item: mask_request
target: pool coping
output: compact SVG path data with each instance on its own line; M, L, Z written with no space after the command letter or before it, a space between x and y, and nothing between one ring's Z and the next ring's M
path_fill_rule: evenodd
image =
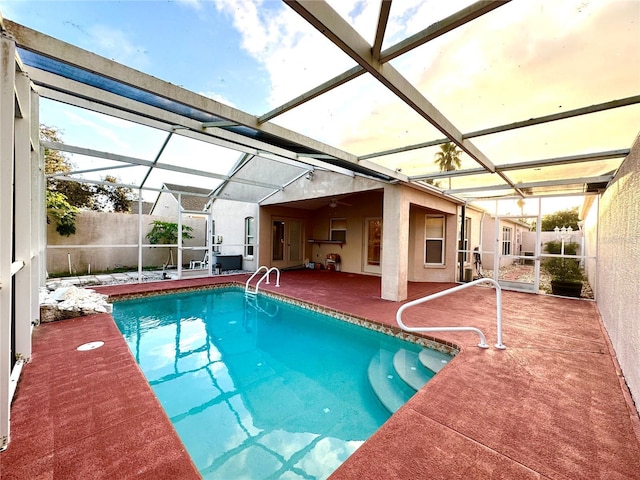
M257 293L311 311L324 314L338 320L374 331L402 340L406 341L450 355L454 358L463 350L461 346L453 342L443 340L431 336L406 332L398 327L389 326L379 322L308 301L299 300L291 296L264 290ZM108 295L108 301L115 303L119 301L190 292L200 292L232 288L243 288L245 284L235 281L210 285L177 287L164 290L129 293L123 293Z

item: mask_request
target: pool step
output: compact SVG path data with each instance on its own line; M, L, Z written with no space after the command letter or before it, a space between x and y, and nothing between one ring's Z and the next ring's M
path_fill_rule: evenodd
M393 365L393 359L394 353L386 350L379 350L373 357L370 362L368 369L368 378L374 392L386 409L393 413L399 409L416 391L402 380L396 371Z
M411 387L415 391L419 390L428 380L432 378L435 373L431 370L426 368L419 359L419 354L405 349L399 349L393 357L393 365L395 370L402 380Z
M452 356L430 349L423 349L419 353L404 349L400 349L394 352L381 349L371 359L368 369L368 378L374 392L380 401L390 412L394 413L428 381L451 360Z
M435 373L439 372L452 358L451 356L441 352L435 350L429 349L423 349L418 355L419 359L423 366Z

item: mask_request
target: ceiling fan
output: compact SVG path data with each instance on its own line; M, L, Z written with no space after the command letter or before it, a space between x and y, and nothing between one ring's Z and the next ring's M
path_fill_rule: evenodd
M346 203L339 200L335 197L333 197L329 203L329 207L332 208L336 208L338 205L351 206L351 204Z

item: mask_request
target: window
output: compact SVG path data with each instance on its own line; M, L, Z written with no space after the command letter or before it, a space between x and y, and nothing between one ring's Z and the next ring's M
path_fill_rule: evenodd
M346 219L342 218L334 218L330 220L330 235L329 239L332 241L339 241L345 243L346 241L346 236L347 226Z
M245 234L244 257L253 257L254 253L255 232L254 219L253 217L245 217Z
M426 215L425 222L425 265L444 265L445 226L445 220L444 216L438 215Z
M508 227L502 227L502 255L511 255L511 246L512 228Z

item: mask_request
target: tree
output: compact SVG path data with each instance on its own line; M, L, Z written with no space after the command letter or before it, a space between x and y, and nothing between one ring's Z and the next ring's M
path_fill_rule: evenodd
M95 210L119 212L120 213L131 213L131 202L137 200L137 196L133 192L131 188L119 186L115 185L121 180L119 178L108 175L103 178L104 181L114 185L95 185L94 190L93 203L92 208Z
M73 165L65 155L57 150L45 147L45 175L47 175L47 191L57 193L65 197L54 196L50 197L53 203L51 207L61 214L65 204L76 209L73 215L63 216L68 223L64 231L70 231L71 224L75 221L75 213L80 209L84 208L99 211L109 211L127 213L131 212L131 202L137 200L137 197L130 188L118 186L119 178L110 175L104 176L102 180L114 185L92 185L56 179L50 175L62 173L70 173L73 169ZM60 132L57 128L41 124L40 129L40 139L47 142L63 143Z
M553 231L556 226L560 227L572 227L573 230L579 230L578 222L579 218L578 207L576 207L569 209L559 211L549 214L543 216L541 223L541 231Z
M69 236L75 234L76 230L75 221L76 214L78 213L79 209L69 204L64 194L57 192L47 190L46 195L47 223L50 223L51 219L55 220L56 224L56 231L63 236Z
M61 173L68 173L73 170L73 166L67 157L59 151L45 147L44 153L45 173L47 177L47 190L60 193L64 196L69 205L79 208L91 208L93 203L93 196L94 192L90 186L71 181L58 180L49 175ZM40 127L40 140L49 142L62 143L61 133L57 128L41 124Z
M79 209L69 202L69 198L62 187L62 183L71 183L57 181L48 175L56 173L66 173L71 171L71 165L67 158L59 151L50 149L45 146L44 155L44 163L47 186L46 199L47 223L56 222L56 230L60 235L67 236L75 234L76 228L75 223L75 219ZM40 140L61 143L60 132L55 128L44 125L40 125Z
M461 161L460 156L463 152L457 149L457 147L452 141L444 144L440 145L440 151L435 154L434 161L441 171L453 171L461 167ZM449 177L449 189L451 189L451 180Z
M178 223L167 222L156 220L150 225L153 225L152 229L146 236L151 244L177 244L178 236ZM191 234L193 228L182 224L182 240L194 238ZM165 265L173 265L173 249L169 247L169 255Z

